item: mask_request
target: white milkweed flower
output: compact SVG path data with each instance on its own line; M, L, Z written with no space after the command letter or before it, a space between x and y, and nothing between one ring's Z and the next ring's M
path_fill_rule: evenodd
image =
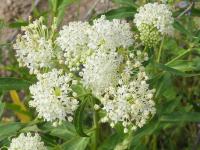
M103 108L106 112L106 116L102 119L110 122L111 126L114 126L116 123L121 122L124 127L124 132L127 133L129 129L134 130L138 127L142 127L150 117L154 115L156 110L154 105L153 97L155 90L150 90L148 85L146 81L148 79L144 71L140 71L134 79L129 80L129 82L126 82L120 81L118 86L117 87L111 87L106 91L108 91L101 100L102 104L103 104Z
M117 53L112 51L108 53L100 51L91 56L87 59L86 64L84 64L83 72L81 74L83 78L83 85L88 88L92 90L93 94L97 96L102 94L103 92L104 94L104 90L110 86L114 86L117 83L118 79L118 72L120 65L120 64L122 61L122 57L117 54Z
M35 107L37 112L38 112L38 117L42 118L46 121L50 121L55 123L58 122L63 122L67 117L68 121L72 121L72 117L75 110L77 109L78 105L78 101L74 98L72 96L74 92L72 91L71 86L73 81L71 77L66 74L63 74L63 72L64 71L55 69L50 72L42 74L37 74L38 82L30 87L30 92L32 95L33 101L32 99L29 103L30 106Z
M54 58L53 49L53 43L51 39L49 38L50 36L48 29L43 23L43 19L42 17L27 26L22 28L22 30L24 33L23 35L19 35L16 40L16 43L14 44L14 48L16 51L16 56L20 66L25 66L29 68L30 69L30 73L35 73L35 74L39 72L41 68L49 68L51 67L53 63L52 59Z
M92 50L87 47L89 46L87 46L89 42L88 32L91 28L91 27L88 22L83 22L77 21L79 22L70 22L69 25L63 26L63 29L59 32L59 36L56 41L57 41L57 43L61 48L63 52L64 56L64 62L72 71L79 70L79 68L80 64L84 63L88 55L90 55Z
M148 3L138 9L138 13L135 14L135 17L134 22L140 32L140 37L143 42L149 46L151 46L157 44L162 34L163 35L172 35L174 30L173 29L173 25L174 19L172 16L172 12L171 12L166 4L152 3Z
M114 50L117 48L121 47L126 48L132 45L133 43L133 34L132 34L130 25L124 21L122 21L118 19L114 19L111 21L105 19L107 18L103 15L98 19L94 20L93 23L92 30L89 31L89 40L90 38L89 44L88 46L92 49L99 49L99 48L107 50Z
M47 150L47 147L45 147L44 142L41 141L41 137L36 133L35 135L31 135L31 133L29 132L25 134L23 133L22 133L17 137L12 139L10 146L8 149L9 150Z

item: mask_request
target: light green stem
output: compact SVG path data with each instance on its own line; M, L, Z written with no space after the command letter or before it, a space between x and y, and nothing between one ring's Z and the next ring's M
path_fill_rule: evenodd
M190 49L189 49L185 51L170 61L165 64L166 65L168 65L172 63L186 54L192 50Z
M98 116L98 112L95 110L94 109L93 118L93 127L95 128L94 135L94 140L93 147L94 145L93 150L97 150L98 143L99 133L99 129L98 118L99 120ZM93 108L95 104L95 100L93 99L92 98L93 106Z
M158 52L157 62L159 63L162 51L162 49L164 41L164 36L163 38Z

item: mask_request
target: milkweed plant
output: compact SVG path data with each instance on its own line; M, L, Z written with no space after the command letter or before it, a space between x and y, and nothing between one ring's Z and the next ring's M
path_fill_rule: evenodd
M31 113L31 119L28 123L14 124L14 129L10 130L8 136L0 137L8 150L45 150L49 149L60 150L120 150L145 149L143 144L150 145L155 144L156 133L160 132L175 123L188 122L196 122L200 121L200 115L191 105L182 109L177 105L183 105L188 93L185 91L180 92L174 87L185 87L187 77L192 78L199 83L198 78L198 72L200 61L192 61L199 60L199 43L200 39L197 33L190 34L179 21L182 17L189 18L191 14L182 10L178 13L172 2L163 1L129 6L134 10L132 16L124 17L109 17L112 11L98 16L88 21L74 21L60 27L57 26L58 22L58 17L53 17L51 25L47 25L44 16L34 20L30 18L28 26L23 26L13 45L19 66L28 69L31 77L35 78L29 87L28 94L27 108ZM185 41L190 40L189 44L179 42L182 37ZM193 51L196 57L191 56ZM131 0L126 3L133 3ZM150 149L154 149L152 145Z

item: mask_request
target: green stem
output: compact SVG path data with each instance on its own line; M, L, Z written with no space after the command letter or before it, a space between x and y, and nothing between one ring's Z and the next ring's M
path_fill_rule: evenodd
M186 54L192 50L190 49L189 49L185 51L170 61L165 64L166 65L168 65L172 63Z
M98 143L99 133L99 128L98 119L99 121L98 113L95 109L93 115L93 126L95 129L94 133L94 137L93 150L97 150ZM92 99L93 104L93 108L95 104L95 99Z
M164 41L164 36L163 38L158 52L157 62L159 63L162 51L162 49Z

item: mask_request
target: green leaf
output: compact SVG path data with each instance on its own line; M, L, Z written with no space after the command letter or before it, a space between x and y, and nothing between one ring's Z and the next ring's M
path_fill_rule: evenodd
M68 141L64 143L60 146L62 148L60 149L67 150L86 150L86 148L89 142L90 138L86 137L82 137L79 136L75 137Z
M23 20L19 20L17 21L9 24L10 29L11 28L21 28L23 26L27 26L28 24L28 22Z
M159 123L157 119L153 119L152 121L148 123L143 127L137 130L133 136L132 140L131 145L137 145L138 141L145 136L151 135L158 127L159 125Z
M175 69L163 64L154 64L155 66L156 67L173 75L178 76L187 77L191 77L200 75L200 74L188 74Z
M14 78L8 77L1 77L0 80L0 91L5 90L17 90L24 89L28 88L31 84L31 82L21 79Z
M4 111L5 106L5 102L4 104L1 100L0 103L0 119Z
M17 131L19 131L23 126L23 124L15 122L16 123L0 123L0 141L6 138L11 136L16 135Z
M38 125L31 125L33 126L28 126L20 130L20 132L41 132L41 130L36 126Z
M200 122L200 113L198 112L175 112L161 116L159 120L165 122L182 122L180 121L185 122Z
M192 16L198 16L199 18L200 14L200 9L194 8L192 8L191 12Z
M186 35L190 36L191 34L182 24L177 21L175 21L174 24L174 28L178 30L180 32Z
M11 103L5 103L5 108L9 110L13 110L12 111L20 113L31 117L31 113L28 112L23 110L22 107L21 107L18 105Z
M88 95L89 91L88 91L80 84L76 84L78 85L72 85L72 87L73 91L77 93L78 97L83 98Z
M74 127L71 123L65 122L63 122L62 125L52 129L50 132L50 135L58 137L63 139L66 140L64 141L69 140L75 136L77 136L77 135L76 131Z
M83 137L88 137L88 135L84 133L83 128L83 117L84 111L87 101L87 97L81 101L81 103L75 113L74 120L74 122L75 128L78 134Z
M196 59L194 59L190 61L188 60L178 60L168 65L170 67L183 72L188 71L194 71L198 69L197 65L198 65L195 60Z
M137 6L134 2L133 0L112 0L114 3L126 6L131 6L136 7Z
M133 18L135 13L136 13L136 8L132 7L122 7L120 8L119 8L111 10L104 14L105 16L106 14L106 18L110 20L115 19L120 19L124 18L131 17Z

